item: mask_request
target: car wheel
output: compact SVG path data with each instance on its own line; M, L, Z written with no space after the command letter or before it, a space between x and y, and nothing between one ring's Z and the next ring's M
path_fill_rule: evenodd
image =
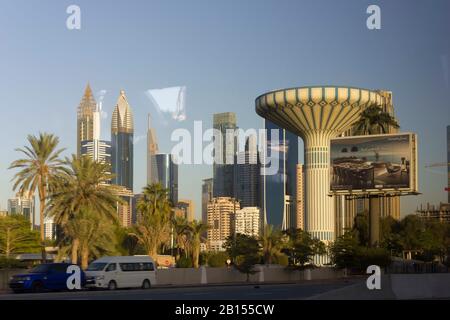
M151 284L149 280L145 279L147 280L144 280L142 285L142 289L149 289L151 288Z
M111 280L108 284L108 290L115 290L117 289L117 285L115 281Z
M33 282L31 287L31 291L34 293L39 293L43 291L43 284L40 282Z

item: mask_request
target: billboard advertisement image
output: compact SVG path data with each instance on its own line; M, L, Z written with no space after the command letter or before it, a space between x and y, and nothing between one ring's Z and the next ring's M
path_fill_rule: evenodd
M414 134L408 133L401 134L388 134L378 135L356 136L332 139L331 141L330 168L330 188L332 192L343 193L352 193L376 191L383 191L396 190L404 192L416 192L417 181L416 180L416 138Z

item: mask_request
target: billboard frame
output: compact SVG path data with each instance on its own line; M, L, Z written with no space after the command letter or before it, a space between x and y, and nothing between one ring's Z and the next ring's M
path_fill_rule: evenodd
M341 137L337 137L330 140L330 150L329 165L330 171L329 196L336 196L340 195L345 196L350 199L353 198L364 198L372 195L385 196L392 196L415 195L420 194L418 190L418 161L417 138L417 134L410 132L403 132L399 133L380 134L370 135L364 135ZM410 153L410 180L409 187L405 188L383 188L361 189L352 189L332 190L332 176L331 171L332 167L331 150L331 145L334 140L353 140L359 138L363 138L367 139L381 137L387 137L404 136L409 135L409 143L411 144Z

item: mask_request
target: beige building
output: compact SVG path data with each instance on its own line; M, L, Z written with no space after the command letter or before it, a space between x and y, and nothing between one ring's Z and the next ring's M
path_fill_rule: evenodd
M122 186L113 185L115 191L117 196L121 197L125 201L122 203L117 203L117 216L119 220L120 225L124 227L130 227L132 224L133 202L134 195L132 191Z
M303 164L297 164L296 175L296 186L297 184L296 191L296 228L299 229L304 230L305 226L304 215L304 199L305 201L304 194L304 168Z
M426 221L433 220L441 222L450 223L450 203L440 203L440 205L436 206L428 204L425 208L421 205L420 210L419 207L416 211L416 214L422 219Z
M345 230L351 229L353 226L354 220L357 214L368 214L370 209L369 198L360 198L341 196L335 196L336 232L336 237L344 234ZM400 220L400 196L389 196L387 197L380 197L376 200L380 203L376 204L380 209L380 218L391 216L395 219ZM396 119L392 98L392 92L379 90L377 91L383 98L382 109ZM341 136L351 136L355 135L354 129L349 129ZM389 126L386 130L389 133L398 133L398 129Z
M230 197L218 197L212 199L207 206L207 220L210 227L207 232L207 246L210 251L223 251L223 245L226 240L232 233L232 223L236 211L240 209L240 205L238 201Z
M249 236L258 237L260 236L261 216L260 209L257 207L244 207L244 208L237 210L232 220L234 225L233 230L235 234L239 233L240 234L244 234Z
M192 222L194 219L194 211L195 213L194 203L192 200L188 200L184 199L183 200L179 200L176 207L176 214L177 214L184 217L188 222Z
M81 145L82 141L93 140L94 134L94 112L96 109L96 102L89 84L86 87L84 94L80 103L78 107L77 114L77 155L80 156L81 154Z

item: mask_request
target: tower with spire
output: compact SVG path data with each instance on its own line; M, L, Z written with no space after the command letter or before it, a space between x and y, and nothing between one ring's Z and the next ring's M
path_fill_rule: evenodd
M156 160L155 156L159 152L156 135L155 130L151 125L151 117L149 113L148 118L147 141L147 184L153 184L158 182L158 174Z
M132 111L124 91L122 89L112 115L111 133L112 155L112 172L115 176L112 182L114 184L122 186L132 191L133 189L133 144L134 128Z
M81 154L81 145L83 141L93 140L94 136L94 113L96 109L96 102L91 89L89 83L88 83L81 101L78 107L77 114L77 155L80 156Z

